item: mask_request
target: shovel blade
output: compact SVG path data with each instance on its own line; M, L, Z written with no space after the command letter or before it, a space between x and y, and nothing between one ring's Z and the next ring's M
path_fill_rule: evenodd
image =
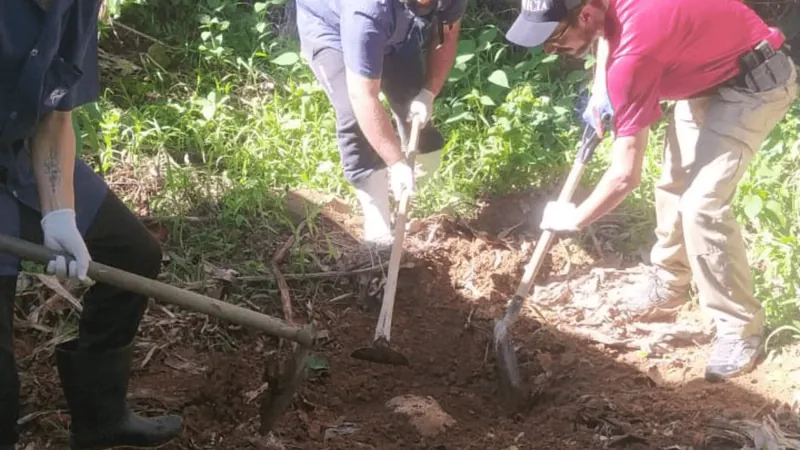
M404 355L397 351L390 348L389 343L383 338L379 338L374 341L372 346L358 349L351 353L351 357L356 359L390 365L405 366L409 366L409 361Z
M500 387L502 392L508 396L515 396L523 391L519 368L515 350L510 335L507 322L504 319L496 322L494 329L494 347L495 351L497 372L500 380Z

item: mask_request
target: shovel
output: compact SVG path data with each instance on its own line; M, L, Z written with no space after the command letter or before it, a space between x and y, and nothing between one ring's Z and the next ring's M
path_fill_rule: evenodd
M312 326L301 327L292 325L280 319L154 280L99 263L91 261L88 270L88 276L93 280L111 285L193 311L202 313L246 327L251 328L298 343L287 370L283 375L284 385L279 392L269 392L268 400L262 407L262 432L268 431L291 404L291 399L305 377L306 360L316 339ZM13 254L19 257L44 264L52 260L57 254L46 247L6 235L0 234L0 252ZM73 257L63 255L69 264Z
M409 361L404 355L390 347L390 337L393 308L396 291L406 225L407 211L411 195L409 191L403 191L398 206L395 224L395 235L388 268L388 274L378 321L376 328L372 346L358 349L351 353L351 357L362 360L391 365L409 365ZM414 159L416 155L420 127L419 120L415 118L412 124L407 154L408 163L414 168Z
M529 294L535 277L542 265L544 258L553 238L552 232L545 230L538 240L533 254L526 268L521 282L510 302L502 319L495 322L494 330L494 346L501 391L510 399L520 399L524 398L522 385L515 350L509 334L509 329L516 319L521 309L524 300ZM593 126L587 126L584 130L581 142L581 147L571 170L558 198L559 202L565 202L570 200L576 189L587 164L601 140Z

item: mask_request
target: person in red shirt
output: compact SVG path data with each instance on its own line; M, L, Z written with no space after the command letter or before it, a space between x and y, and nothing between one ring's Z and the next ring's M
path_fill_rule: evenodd
M608 93L605 101L593 99L594 106L606 104L612 113L614 139L609 168L589 197L580 204L549 202L540 227L557 232L578 231L617 207L640 183L643 159L650 128L662 115L660 100L676 100L664 143L662 174L656 186L657 241L651 251L652 275L647 285L628 302L634 316L651 318L676 309L690 297L690 281L695 281L701 306L713 319L717 334L706 365L706 380L719 381L750 371L758 358L763 337L764 313L759 301L755 299L744 241L730 205L738 183L768 134L784 116L797 96L796 68L782 47L785 39L777 29L771 28L740 0L523 0L521 14L506 34L509 41L527 47L543 46L546 52L581 58L600 40L607 46L607 58L597 78L605 87L595 88L595 97Z

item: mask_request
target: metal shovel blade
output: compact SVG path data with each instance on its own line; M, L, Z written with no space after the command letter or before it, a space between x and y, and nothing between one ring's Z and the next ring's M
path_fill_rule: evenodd
M494 347L496 359L497 372L499 376L501 391L507 396L511 398L515 397L522 393L523 389L516 354L509 330L517 315L521 307L523 300L522 296L515 295L512 299L507 311L503 318L495 322L494 333Z
M406 356L391 348L385 339L380 338L375 341L371 347L360 348L352 352L350 356L356 359L384 364L400 366L408 366L409 362Z

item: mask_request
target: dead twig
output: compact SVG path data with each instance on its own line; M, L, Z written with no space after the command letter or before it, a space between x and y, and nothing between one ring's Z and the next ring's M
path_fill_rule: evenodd
M79 313L83 310L81 303L64 287L58 279L54 276L43 274L35 274L36 277L45 285L65 300ZM53 307L53 304L57 297L49 300L47 302L43 307L45 309L49 309Z
M291 324L293 324L293 317L290 292L288 284L285 278L282 274L279 268L279 264L284 258L295 241L294 235L292 235L283 245L279 251L274 255L271 261L271 269L276 280L277 280L281 296L284 316L286 321Z
M600 260L605 260L605 254L602 248L602 246L597 236L596 231L593 226L590 226L588 230L591 240Z
M355 296L355 293L350 292L352 293L346 293L333 298L328 301L328 303L333 303L347 299Z
M292 273L282 274L282 277L286 280L306 280L343 277L354 276L383 271L388 267L388 261L381 264L369 267L347 271L331 271L301 274ZM271 281L277 281L277 277L273 275L259 275L255 276L240 276L235 279L247 283L253 283ZM412 263L400 264L400 269L410 269L416 266Z
M165 48L175 50L181 50L178 47L167 44L160 40L137 30L118 21L114 20L112 23L112 26L117 27L117 26L127 31L158 44Z

